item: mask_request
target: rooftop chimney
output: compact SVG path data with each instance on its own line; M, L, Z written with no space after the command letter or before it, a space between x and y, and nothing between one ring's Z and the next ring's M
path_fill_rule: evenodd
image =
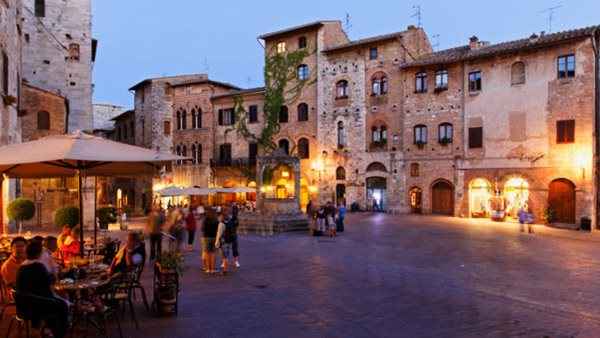
M478 37L474 35L475 36L473 36L469 38L470 42L470 49L473 50L477 49L479 46L479 41Z

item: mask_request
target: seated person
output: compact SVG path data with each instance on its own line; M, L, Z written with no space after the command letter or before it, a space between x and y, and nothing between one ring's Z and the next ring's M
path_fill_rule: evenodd
M71 227L69 225L65 225L62 230L57 239L57 241L58 249L62 251L63 250L64 242L68 236L69 236L71 231Z
M52 315L45 319L46 326L51 329L55 337L63 337L68 325L68 306L65 300L55 295L52 288L53 283L50 275L46 267L40 260L43 252L42 243L38 241L32 240L27 246L26 253L27 260L19 267L16 278L16 290L23 293L55 300L55 302L49 305L49 309L42 306L36 307L40 312Z
M146 252L144 243L139 241L139 237L134 233L129 233L126 238L124 246L119 251L112 261L109 268L109 276L113 276L127 272L131 268L135 265L144 265L146 258Z
M43 250L41 259L42 263L46 266L51 275L54 279L55 282L58 277L58 265L54 260L53 256L57 249L57 241L55 237L51 236L48 236L42 240Z
M63 253L63 259L67 260L78 256L80 253L80 242L78 238L80 229L76 227L71 229L69 234L64 240L63 245L61 250Z
M11 255L3 264L0 270L0 275L6 285L10 287L14 287L19 266L25 261L26 257L26 242L25 238L21 237L14 237L11 243Z

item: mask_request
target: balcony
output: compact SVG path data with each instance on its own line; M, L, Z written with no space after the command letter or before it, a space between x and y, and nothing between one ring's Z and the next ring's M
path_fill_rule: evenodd
M224 159L220 159L216 158L218 159L211 159L210 162L210 166L213 167L248 167L255 166L256 164L256 159L244 158Z

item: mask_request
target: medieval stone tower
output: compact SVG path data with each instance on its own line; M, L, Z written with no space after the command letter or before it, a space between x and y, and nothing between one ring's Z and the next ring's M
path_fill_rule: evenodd
M91 36L91 0L23 0L22 21L23 19L23 82L54 92L63 96L68 100L68 131L92 129L93 123L92 92L93 94L92 71L97 42Z

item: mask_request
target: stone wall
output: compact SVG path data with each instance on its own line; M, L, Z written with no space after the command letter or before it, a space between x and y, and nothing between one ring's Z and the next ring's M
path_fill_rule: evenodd
M95 103L93 106L93 130L110 130L114 128L114 123L111 119L125 112L124 107L117 105L110 104Z
M91 19L91 0L45 0L45 16L41 17L36 16L34 6L35 0L23 0L23 52L26 56L23 61L23 80L37 87L56 93L65 97L69 100L69 116L68 125L70 132L77 129L84 130L93 130L93 119L92 96L93 91L92 76L93 57L92 52Z
M67 110L65 98L59 95L25 84L22 84L22 95L21 106L23 111L22 116L22 137L24 142L38 139L50 135L57 135L66 133L66 120ZM38 114L44 114L46 111L49 115L49 130L38 130L38 124Z

